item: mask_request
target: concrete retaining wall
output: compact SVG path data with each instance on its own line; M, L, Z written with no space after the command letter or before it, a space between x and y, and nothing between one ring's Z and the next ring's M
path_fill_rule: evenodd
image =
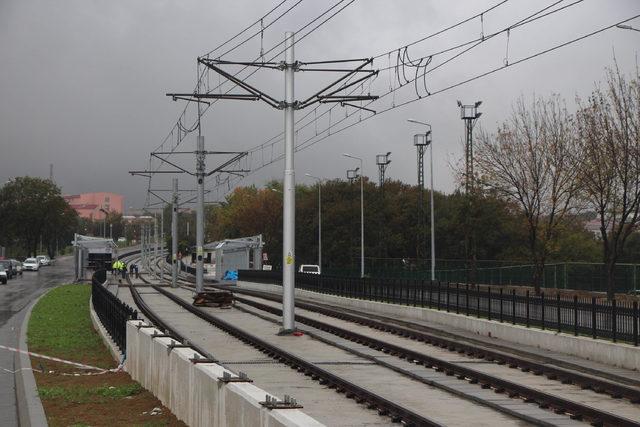
M190 348L169 348L172 339L152 336L161 333L158 329L148 327L138 328L147 325L141 321L129 321L127 325L127 362L125 368L129 374L145 388L150 391L181 420L191 426L221 427L225 426L242 427L261 426L265 427L322 426L321 424L298 409L279 409L270 410L259 404L266 399L266 392L250 383L225 383L219 379L226 371L235 376L220 365L213 363L194 363L189 360L196 356L203 357Z
M109 350L112 356L117 363L120 363L123 355L104 327L100 321L98 316L94 309L91 298L89 299L90 311L90 317L94 328L98 333Z
M625 344L559 333L547 330L543 330L508 324L425 308L415 307L349 298L296 289L295 294L313 301L324 302L339 306L367 311L395 318L412 319L454 327L482 335L494 337L513 343L527 345L583 358L610 365L629 369L640 370L640 348ZM275 285L238 281L237 285L243 288L281 293L282 287Z

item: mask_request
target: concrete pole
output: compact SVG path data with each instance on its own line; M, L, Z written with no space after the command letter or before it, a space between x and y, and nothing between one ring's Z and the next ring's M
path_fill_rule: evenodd
M361 192L361 278L364 278L365 273L364 256L364 250L365 252L364 245L364 203L363 180L364 174L363 165L363 161L361 158L360 161L361 167L360 165L361 172L360 176Z
M431 280L435 282L435 243L434 210L434 192L433 169L433 139L430 145L430 185L431 189L430 194L430 206L431 228Z
M154 247L154 252L153 254L154 262L158 260L158 227L157 214L154 213L153 221ZM154 277L157 281L158 277L157 271L155 268L154 271Z
M295 274L295 180L294 157L294 70L295 65L294 44L294 32L285 32L285 39L285 96L284 121L285 147L285 163L283 189L283 316L281 333L286 334L295 330L294 312Z
M203 292L203 277L204 263L203 257L204 235L204 189L205 167L204 136L198 135L197 139L196 162L197 190L196 219L196 293Z
M77 233L74 233L74 262L75 276L75 280L78 281L79 279L79 271L78 254L77 237Z
M150 263L151 265L152 251L152 228L151 223L147 224L147 273L151 273Z
M164 269L165 263L164 248L165 244L164 233L164 211L165 205L164 202L161 213L160 230L160 256L161 260L160 267L161 265L160 272L160 280L162 284L164 281Z
M178 237L178 179L173 177L173 186L172 209L172 221L171 225L172 243L172 287L175 288L177 287L177 282L178 268L177 259Z
M318 265L321 274L322 272L322 239L321 241L322 231L321 198L321 187L322 183L320 180L318 183L318 207L319 211L318 213L319 217L318 240Z

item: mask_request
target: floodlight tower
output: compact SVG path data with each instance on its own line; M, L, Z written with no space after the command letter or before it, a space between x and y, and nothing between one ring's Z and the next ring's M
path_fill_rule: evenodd
M476 283L477 261L475 227L475 214L473 198L474 182L473 159L473 127L482 113L478 112L478 108L482 103L482 101L478 101L471 105L463 105L460 101L456 101L461 110L461 118L465 123L465 191L467 198L466 206L467 212L465 216L465 258L468 262L467 269L467 283Z
M352 184L354 180L358 178L359 176L358 171L359 173L359 168L355 168L357 169L347 170L347 179L348 179L350 184Z
M419 219L419 242L416 254L416 258L421 258L422 252L426 253L426 238L426 219L424 211L424 154L427 147L431 145L432 141L432 132L430 126L427 132L414 135L414 145L417 150L417 172L419 196L419 207L418 211Z
M482 101L478 101L471 105L463 105L458 99L457 103L461 110L461 119L465 121L465 190L468 194L473 186L474 177L473 172L473 129L477 120L483 113L478 112L478 108L482 103Z
M382 191L384 187L385 177L385 173L387 166L392 162L389 158L392 152L388 152L385 154L380 154L376 155L376 163L379 169L379 186Z

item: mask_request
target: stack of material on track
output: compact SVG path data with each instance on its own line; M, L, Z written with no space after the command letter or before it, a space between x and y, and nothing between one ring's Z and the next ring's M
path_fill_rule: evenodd
M226 291L210 291L206 291L200 292L195 295L193 304L194 306L215 307L231 307L233 304L233 293Z

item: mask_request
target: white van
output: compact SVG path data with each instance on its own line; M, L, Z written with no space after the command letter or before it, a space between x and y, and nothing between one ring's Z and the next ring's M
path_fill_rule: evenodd
M320 274L320 267L317 265L312 265L302 264L304 265L300 265L299 270L300 273L315 274Z

